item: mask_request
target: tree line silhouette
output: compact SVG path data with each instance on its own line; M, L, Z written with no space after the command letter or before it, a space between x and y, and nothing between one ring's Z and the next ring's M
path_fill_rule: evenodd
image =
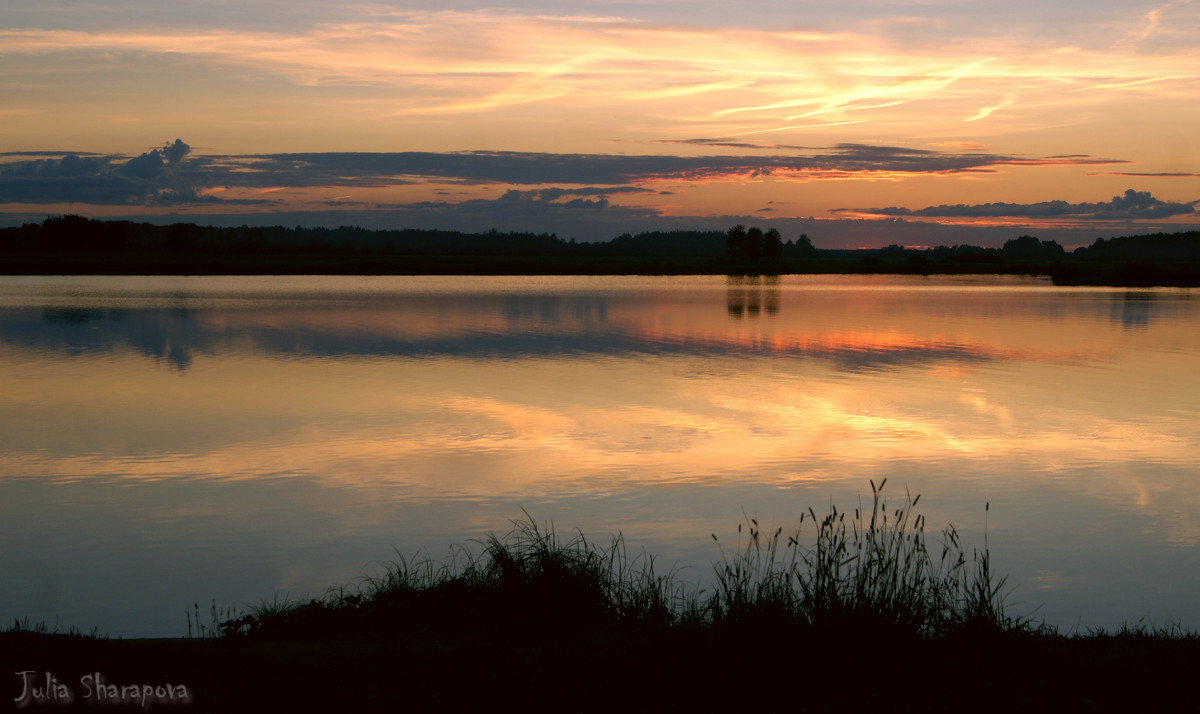
M214 265L243 256L257 257L260 267L269 268L271 256L310 256L315 267L322 256L434 259L475 260L480 271L488 271L488 260L545 259L574 259L576 269L586 269L586 261L653 260L683 270L774 273L792 270L819 272L1047 272L1063 282L1109 280L1116 284L1162 281L1185 285L1200 281L1200 231L1096 239L1095 243L1068 252L1057 242L1026 235L1007 241L1000 249L963 245L916 248L893 245L876 249L817 249L806 234L785 241L778 229L738 224L725 231L660 231L622 234L608 241L579 242L549 233L487 231L480 233L425 229L372 230L355 227L317 228L270 226L213 227L187 223L160 225L119 220L96 220L77 215L50 216L40 222L0 230L0 267L24 265L20 270L41 269L91 255L131 264L160 255L165 260L207 259Z
M336 228L273 227L216 227L185 223L162 225L124 221L103 221L76 215L48 217L40 223L0 229L0 254L139 254L284 255L290 254L425 255L621 257L718 258L726 255L729 238L718 231L656 231L620 235L608 241L586 242L560 239L555 233L503 232L495 230L479 233L426 229L372 230L347 226ZM727 256L736 260L808 258L817 253L806 235L785 243L776 229L743 231L742 252Z
M783 242L781 234L777 229L771 228L764 232L760 227L753 226L748 229L743 224L737 224L729 229L726 235L726 250L725 257L732 262L754 262L765 261L770 262L783 260L784 256L803 260L816 256L816 251L807 235L803 234L795 241Z

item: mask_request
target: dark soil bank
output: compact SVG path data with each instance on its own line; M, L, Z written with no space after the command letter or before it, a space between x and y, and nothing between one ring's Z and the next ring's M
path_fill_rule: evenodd
M297 642L240 639L108 640L17 632L0 634L0 653L8 680L4 697L31 710L118 708L158 711L537 711L992 711L1150 711L1190 699L1193 671L1200 658L1200 639L1134 636L1073 638L1023 634L989 634L933 640L867 632L817 633L774 628L762 630L565 631L525 635L501 624L492 630L454 636L417 636L391 642L383 638L337 639ZM43 698L30 702L35 687Z

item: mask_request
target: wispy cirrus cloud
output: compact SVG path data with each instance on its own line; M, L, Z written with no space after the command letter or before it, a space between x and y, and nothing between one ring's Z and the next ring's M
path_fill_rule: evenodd
M926 102L951 103L955 111L919 114L922 122L938 117L979 120L1014 102L1016 98L1044 113L1065 102L1105 101L1098 93L1143 90L1148 82L1171 86L1158 91L1192 91L1200 75L1200 58L1192 49L1145 52L1138 47L1100 43L1070 49L1015 41L1003 33L922 42L851 22L840 29L771 29L705 26L598 15L536 14L498 10L446 10L389 11L364 20L361 14L284 31L154 28L92 31L16 28L0 30L0 58L37 57L43 65L83 69L100 58L111 72L131 72L150 61L169 61L195 74L234 80L278 80L315 90L352 87L375 91L357 99L359 110L381 122L387 117L406 121L549 105L561 110L600 107L629 116L651 117L657 129L699 124L721 129L723 134L805 129L869 122L883 128L911 127L919 120L912 110Z
M1136 46L1151 38L1165 34L1176 34L1180 25L1195 20L1195 13L1187 13L1187 6L1191 5L1194 0L1172 0L1155 7L1144 13L1136 22L1135 26L1130 29L1115 43L1117 47L1126 46ZM1164 18L1168 22L1164 25Z
M960 140L943 140L945 141L931 142L929 145L938 147L940 149L954 149L976 151L984 151L987 147L979 142Z
M739 141L735 139L705 138L693 138L689 139L662 139L654 140L654 143L673 144L704 147L741 149L761 151L766 150L804 150L814 148L802 146L761 142Z
M1002 101L997 104L984 107L978 110L976 114L963 121L970 122L978 121L988 117L995 112L1010 106L1016 103L1017 99L1015 95L1009 95Z
M1140 177L1167 178L1191 178L1200 177L1200 173L1188 172L1105 172L1101 173L1091 173L1088 175L1105 176Z

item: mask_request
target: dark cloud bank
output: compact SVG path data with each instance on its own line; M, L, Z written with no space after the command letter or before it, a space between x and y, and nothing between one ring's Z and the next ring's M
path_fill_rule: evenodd
M901 217L1012 217L1045 218L1066 217L1091 220L1158 219L1194 213L1199 200L1186 203L1161 201L1150 194L1129 189L1123 196L1115 196L1107 202L1073 204L1063 201L1050 201L1027 204L1002 203L942 205L915 210L897 207L856 209L834 209L838 211Z
M155 222L183 220L225 225L264 224L320 226L359 225L365 228L419 228L548 232L584 240L605 240L622 233L649 230L723 230L735 222L772 224L789 236L807 233L823 247L974 242L981 245L999 245L1013 237L1013 228L953 228L903 219L930 217L1057 217L1116 221L1150 220L1193 213L1196 203L1168 203L1133 189L1111 201L1093 204L1044 203L843 210L890 217L880 221L772 218L769 207L747 216L667 217L653 210L613 205L609 198L619 194L663 192L653 182L660 180L697 180L728 175L800 174L815 179L848 177L874 171L914 175L992 172L1002 166L1105 165L1127 162L1081 155L1025 157L971 151L955 152L842 143L831 147L759 146L715 139L688 140L690 145L767 150L769 155L703 156L564 154L509 152L294 153L229 156L192 154L189 146L179 139L134 157L63 152L8 153L0 165L0 203L156 206L158 216L137 218ZM332 200L325 211L288 211L278 199L230 200L203 193L207 188L370 187L434 182L465 185L502 184L540 187L527 190L511 189L495 199L448 200L395 205ZM1096 233L1040 231L1042 235L1065 242L1091 242ZM230 206L228 214L187 215L183 208L199 206ZM7 215L9 224L43 217Z
M32 203L37 204L82 203L100 205L154 205L165 206L210 203L215 200L198 194L199 189L211 184L199 169L206 161L184 163L192 149L181 140L177 140L132 158L110 155L67 153L45 158L21 158L0 164L0 203ZM37 152L37 154L14 154L18 156L46 157L52 152Z
M433 178L462 183L502 183L532 185L556 183L610 186L636 184L659 179L694 180L731 174L769 175L776 172L804 172L816 175L866 172L937 173L988 172L1007 165L1116 165L1124 161L1083 156L1029 158L976 152L950 152L840 143L832 148L807 150L802 147L773 147L808 151L802 154L778 154L762 156L705 156L566 154L515 152L296 153L239 157L242 161L240 174L226 178L244 182L229 185L377 185L381 182L396 183L410 177L422 180ZM740 143L711 143L715 147L746 148Z
M594 195L636 190L640 184L660 179L693 180L732 174L770 175L777 172L799 172L815 176L875 172L923 174L992 171L1003 165L1113 164L1121 161L1084 156L1030 158L974 152L959 153L846 143L801 154L777 154L762 156L702 156L566 154L503 152L302 153L234 156L191 156L189 146L180 139L135 157L70 153L54 157L43 151L36 157L26 154L0 165L0 202L98 202L112 204L215 202L219 199L199 196L200 189L215 186L246 187L376 186L441 181L448 183L534 185L559 184L605 187L585 190ZM710 143L715 146L734 147L740 144Z

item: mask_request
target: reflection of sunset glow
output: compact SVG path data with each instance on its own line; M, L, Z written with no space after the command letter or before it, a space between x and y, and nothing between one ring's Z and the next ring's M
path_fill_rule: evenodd
M1024 568L1019 580L1049 598L1096 586L1097 575L1060 559L1046 543L1136 537L1149 558L1200 544L1200 493L1193 478L1200 451L1194 363L1200 347L1192 301L1181 291L1056 290L1032 281L851 278L578 278L286 278L14 279L0 293L0 485L12 516L72 542L44 546L47 553L82 547L72 531L141 527L154 542L220 549L214 538L280 569L262 588L322 588L360 573L322 569L311 557L329 547L356 565L367 541L387 556L451 532L455 542L497 529L521 510L602 535L619 530L657 539L671 558L746 514L792 527L796 511L833 497L844 507L870 478L920 493L929 520L978 531L980 505L989 502L993 547ZM72 515L68 524L40 514L45 502ZM1133 531L1093 527L1096 518L1133 524ZM88 309L68 309L81 293L94 296ZM86 549L87 561L110 561ZM692 550L690 563L710 557Z
M620 293L548 293L553 282L541 278L525 294L397 295L277 310L253 300L247 307L197 310L191 324L221 339L192 354L187 378L147 366L128 346L115 348L98 375L60 373L70 362L7 346L0 354L0 377L13 386L0 395L0 411L23 414L9 438L30 446L3 450L3 472L58 481L113 477L124 479L310 477L362 490L405 488L431 499L444 490L517 494L574 483L580 488L635 488L639 484L754 478L758 484L809 481L821 473L872 472L893 462L1041 464L1036 469L1064 473L1093 464L1098 452L1108 461L1184 465L1197 458L1194 420L1164 420L1156 409L1178 400L1177 392L1142 394L1143 383L1100 394L1061 380L1085 367L1123 359L1128 348L1107 292L1038 313L1040 288L899 294L885 290L805 287L805 280L709 280L710 292L661 290L636 301ZM602 334L617 352L571 357L572 352L498 361L454 356L480 337L538 335L551 330L567 346L572 335ZM40 446L51 422L68 431L114 412L124 417L80 432L82 454L50 456ZM1128 480L1117 470L1091 474L1156 509L1165 485L1141 473ZM272 335L308 335L283 342L289 351L329 339L336 361L276 351ZM138 440L172 433L173 424L184 430L186 446L142 456ZM1155 359L1186 359L1177 334L1150 324L1138 340L1166 340L1172 349ZM412 345L412 351L389 355L390 345ZM725 377L695 379L716 367ZM174 414L175 404L189 404L187 416ZM138 325L126 316L113 326ZM1200 536L1186 529L1177 538Z
M409 343L441 339L465 340L517 331L581 334L601 329L645 350L671 346L822 357L857 353L943 355L957 359L1079 364L1108 358L1117 346L1113 340L1094 334L1082 320L1095 319L1089 312L1068 313L1072 318L1048 333L1031 332L1019 319L999 319L981 329L971 316L995 314L997 309L984 300L956 303L954 315L942 315L938 323L931 323L921 311L893 315L883 324L846 328L871 311L885 309L891 300L887 293L797 289L797 285L752 281L728 283L723 306L693 299L685 293L658 295L653 310L646 310L644 301L600 294L511 297L500 303L485 295L448 300L435 297L407 297L379 310L380 302L285 310L247 309L198 312L200 324L218 334L236 335L240 332L297 330ZM942 310L938 294L931 292L924 310ZM1003 297L1009 304L1020 295L1016 292ZM726 319L738 313L745 319Z
M817 356L862 353L934 355L945 355L960 359L1039 361L1078 363L1096 357L1091 351L1070 351L1058 352L1038 349L1008 350L997 346L975 345L934 338L924 338L897 332L835 332L816 335L778 333L762 334L745 334L649 333L642 335L648 339L677 342L698 348L729 347L754 351Z
M231 357L194 367L207 377L193 387L142 391L142 406L110 427L129 434L148 431L143 419L164 420L177 400L191 405L188 421L195 425L227 423L183 452L123 453L120 440L98 442L105 446L90 455L56 456L8 445L0 455L0 469L6 474L56 481L119 477L136 481L186 478L248 479L305 477L382 494L401 485L412 497L438 498L440 494L520 494L547 488L628 489L643 484L703 480L784 484L821 473L799 465L814 461L837 466L833 473L874 473L879 466L898 461L950 465L984 459L1064 473L1103 454L1107 463L1191 464L1198 456L1194 421L1120 421L1072 407L1071 402L1033 405L976 371L967 383L918 373L881 393L873 380L831 381L825 369L768 379L761 364L712 382L663 378L710 362L687 357L665 358L659 365L625 362L616 373L600 364L586 369L556 360L490 368L486 382L462 377L466 364L363 363L342 365L331 381L329 365L287 360L264 363ZM1179 485L1147 481L1145 474L1125 483L1120 469L1091 473L1090 479L1111 479L1110 487L1156 509L1164 506L1153 494ZM3 395L0 411L21 410L36 425L59 409L40 378L27 383L43 395L35 404L25 395ZM121 389L89 383L86 399L80 400L81 382L56 384L83 415L112 402ZM314 423L289 416L300 404L329 416ZM331 418L340 414L367 417L349 434ZM276 391L281 384L309 385L288 399ZM272 427L262 434L240 432L247 420ZM542 384L575 384L569 396ZM1186 540L1200 538L1200 531L1191 528L1176 535ZM127 358L113 364L123 369L144 370ZM6 357L0 374L14 369ZM326 375L319 390L313 379ZM1200 507L1200 495L1187 499Z

